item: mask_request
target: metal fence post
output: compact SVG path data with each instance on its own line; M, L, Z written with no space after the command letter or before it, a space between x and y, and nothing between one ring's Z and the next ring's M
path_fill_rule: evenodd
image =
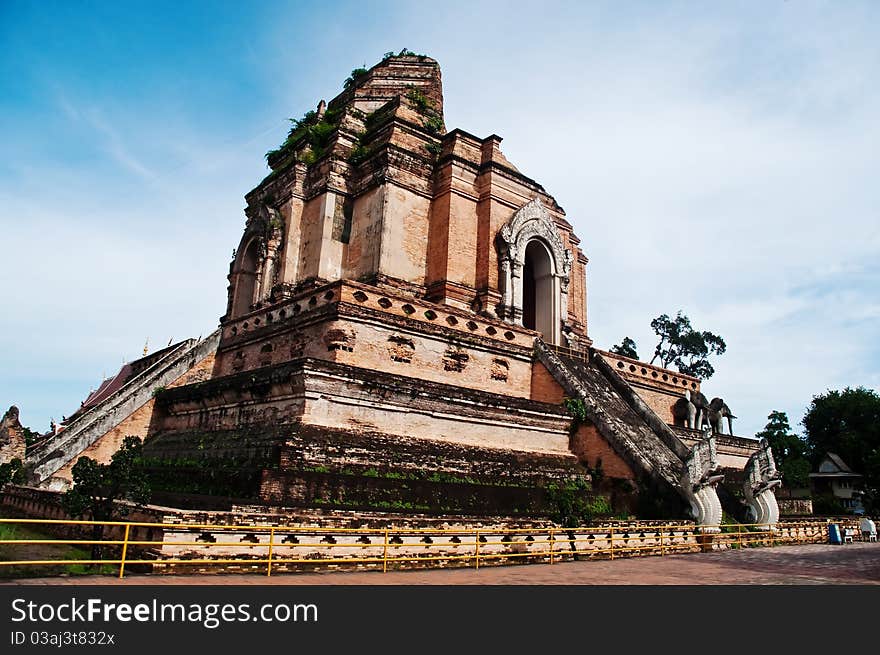
M659 525L660 545L660 551L661 557L665 555L664 545L663 534L663 525L661 525L660 527Z
M550 561L551 565L554 564L554 529L551 528L549 532L550 550Z
M614 558L614 551L613 553L614 545L614 528L613 525L610 529L610 559L613 560Z
M387 527L384 532L383 562L383 573L387 571L388 553L389 537L389 531Z
M121 555L120 563L119 578L122 579L124 575L124 569L130 530L130 525L128 522L125 527L124 536L124 540Z
M272 568L273 547L274 543L274 535L275 527L271 525L270 530L270 536L268 550L267 576L271 576Z
M479 569L479 530L475 530L475 559L476 563L475 565L476 569Z

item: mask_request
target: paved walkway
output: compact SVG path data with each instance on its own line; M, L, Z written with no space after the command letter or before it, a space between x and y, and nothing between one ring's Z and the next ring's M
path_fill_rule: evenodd
M149 584L176 585L457 585L531 584L536 585L564 584L589 585L784 585L863 584L880 585L880 543L856 543L842 546L822 545L802 545L627 559L484 567L479 570L459 569L377 572L372 571L284 574L269 577L249 574L205 575L128 575L122 580L107 576L83 576L4 581L0 584L60 585L112 584L138 585Z

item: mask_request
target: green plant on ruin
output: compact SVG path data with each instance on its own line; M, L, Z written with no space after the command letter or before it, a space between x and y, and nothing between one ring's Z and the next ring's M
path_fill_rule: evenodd
M591 494L591 485L582 479L562 484L555 483L548 485L545 492L548 505L551 507L551 518L562 527L571 528L590 523L597 518L611 516L613 511L609 501L605 496Z
M434 135L439 135L443 130L444 126L442 117L438 114L433 114L427 117L426 117L423 123L423 127L430 133Z
M357 84L360 79L368 73L368 69L364 67L359 67L352 70L350 76L343 82L343 87L347 90Z
M21 458L15 458L7 462L0 465L0 489L7 483L20 484L24 482L25 477L23 464Z
M409 84L407 87L406 97L418 112L424 115L438 115L436 108L429 98L415 85Z
M429 143L424 145L425 150L429 152L432 156L437 156L441 153L442 149L441 144L437 143Z
M373 153L373 148L365 146L359 141L352 150L349 156L349 160L352 164L357 165L369 158Z
M383 54L382 60L383 62L387 60L395 57L399 57L412 56L417 57L421 60L427 59L427 55L423 54L418 54L412 51L407 48L403 48L397 53L390 51Z
M581 398L570 398L566 397L563 401L563 406L572 418L569 430L570 434L574 434L582 423L588 422L587 411L586 405Z
M375 147L367 145L375 129L391 113L387 110L383 111L377 110L366 114L362 114L361 118L364 124L364 130L357 134L357 141L349 156L349 160L353 165L357 165L369 158L375 151Z
M266 153L266 158L270 161L282 156L292 154L301 145L309 148L299 153L298 160L309 166L322 157L338 125L343 111L339 108L327 108L321 117L313 110L306 112L301 119L289 119L292 126L284 142L277 148Z
M166 386L158 386L153 389L151 395L153 398L157 398L160 395L166 390Z

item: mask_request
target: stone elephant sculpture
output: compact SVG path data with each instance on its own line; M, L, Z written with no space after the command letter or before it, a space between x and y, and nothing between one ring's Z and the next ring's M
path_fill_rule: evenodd
M721 398L715 397L709 404L707 415L709 423L716 434L724 434L723 427L724 418L727 418L729 434L733 436L732 423L732 419L737 418L731 411L728 405Z
M708 414L710 403L706 396L700 392L688 392L696 409L695 425L695 429L702 430L704 425L709 424Z
M676 421L681 421L688 429L696 429L696 424L697 410L696 406L692 401L690 391L686 390L684 397L678 399L674 404L672 409L673 415Z

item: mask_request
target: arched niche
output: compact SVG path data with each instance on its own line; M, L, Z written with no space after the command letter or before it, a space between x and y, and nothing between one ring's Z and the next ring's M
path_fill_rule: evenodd
M270 296L273 286L279 279L279 264L284 235L284 222L279 210L264 205L257 208L246 209L249 219L230 269L230 281L228 307L230 318L249 313L254 304L266 299Z
M510 220L499 232L498 241L500 255L502 298L502 317L509 322L539 331L547 343L560 344L562 323L567 315L568 290L572 256L566 248L553 220L537 196L516 211Z
M250 239L238 258L233 273L233 292L232 317L236 317L250 312L252 306L256 301L259 273L261 262L261 250L259 238L255 237Z
M554 263L549 250L542 240L536 238L529 241L525 250L522 279L523 289L523 326L538 331L544 335L545 340L552 342L555 327L553 321L555 313L553 303L556 292L556 282L554 278Z

